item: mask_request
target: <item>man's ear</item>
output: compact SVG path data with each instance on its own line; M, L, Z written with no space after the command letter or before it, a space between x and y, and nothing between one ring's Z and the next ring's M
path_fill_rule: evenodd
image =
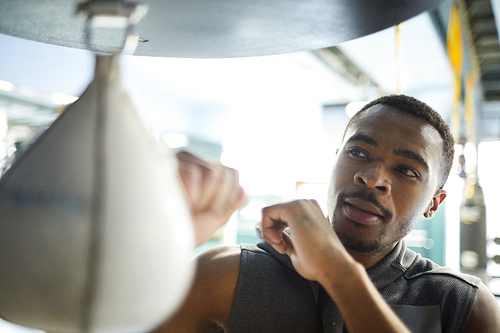
M430 203L427 209L423 214L425 218L432 218L437 211L440 205L444 200L445 199L447 194L445 193L447 192L442 189L438 189L432 198Z

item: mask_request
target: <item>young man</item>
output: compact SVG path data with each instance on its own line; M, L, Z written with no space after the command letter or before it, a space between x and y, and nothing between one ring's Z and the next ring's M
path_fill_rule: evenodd
M345 131L343 143L332 171L328 197L328 219L314 201L301 200L268 207L263 210L262 229L265 242L255 246L227 246L212 248L199 256L197 273L190 294L181 308L158 332L215 332L219 331L260 333L277 332L500 332L500 310L492 294L477 278L456 273L422 258L406 247L402 238L410 232L421 217L431 218L446 197L443 186L450 171L453 155L453 141L448 127L437 113L424 104L410 97L400 95L381 98L370 103L352 118Z

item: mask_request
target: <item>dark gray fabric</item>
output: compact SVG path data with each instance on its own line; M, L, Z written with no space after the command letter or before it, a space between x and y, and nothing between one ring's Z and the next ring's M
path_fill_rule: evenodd
M229 326L229 332L273 333L282 332L294 333L302 332L313 332L316 324L316 302L314 294L309 282L294 271L287 255L281 255L275 251L272 254L254 246L242 246L242 252L240 264L240 274L238 282L237 293L234 300Z
M278 253L266 243L256 245L241 245L240 273L228 329L229 333L282 332L292 333L307 332L319 332L339 333L343 331L343 319L335 304L318 283L304 279L295 271L289 257ZM462 332L469 318L480 281L477 277L457 273L446 267L441 267L411 250L401 241L394 250L375 266L368 270L368 274L383 297L413 332L438 332L449 333Z
M440 309L439 305L420 306L402 305L392 305L391 308L400 318L412 332L441 333L442 331L440 316Z

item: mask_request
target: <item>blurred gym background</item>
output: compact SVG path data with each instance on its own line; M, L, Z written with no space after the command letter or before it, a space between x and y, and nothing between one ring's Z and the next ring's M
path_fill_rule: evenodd
M171 149L187 149L202 156L212 158L239 170L241 183L250 197L249 203L232 216L228 224L197 251L218 244L259 242L255 227L260 220L261 207L296 198L315 198L326 212L326 190L335 153L348 120L366 102L385 94L403 93L422 100L438 111L451 126L457 137L455 164L445 189L449 192L445 203L432 220L422 220L406 240L411 248L438 263L481 277L496 295L500 295L500 200L498 168L500 163L500 51L498 29L500 0L471 0L454 2L446 0L434 9L388 29L329 48L283 55L224 59L197 59L124 56L122 60L122 80L137 108L159 140L163 140ZM30 41L0 34L0 174L8 168L17 155L52 123L67 105L75 101L92 79L94 58L91 52ZM29 332L24 328L0 322L1 332Z

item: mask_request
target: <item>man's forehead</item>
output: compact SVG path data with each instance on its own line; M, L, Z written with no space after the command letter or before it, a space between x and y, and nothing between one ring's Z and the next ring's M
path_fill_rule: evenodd
M378 126L383 126L387 130L392 128L396 129L409 127L413 128L417 127L422 129L427 135L432 135L432 133L439 135L436 129L425 120L409 113L388 105L376 104L361 113L356 121L347 129L346 138L348 133L351 135L360 128L365 128L369 129Z
M380 104L376 104L365 110L359 114L358 122L375 118L378 119L395 119L403 117L404 118L408 118L409 121L413 120L415 121L419 121L419 118L397 108L388 105Z

